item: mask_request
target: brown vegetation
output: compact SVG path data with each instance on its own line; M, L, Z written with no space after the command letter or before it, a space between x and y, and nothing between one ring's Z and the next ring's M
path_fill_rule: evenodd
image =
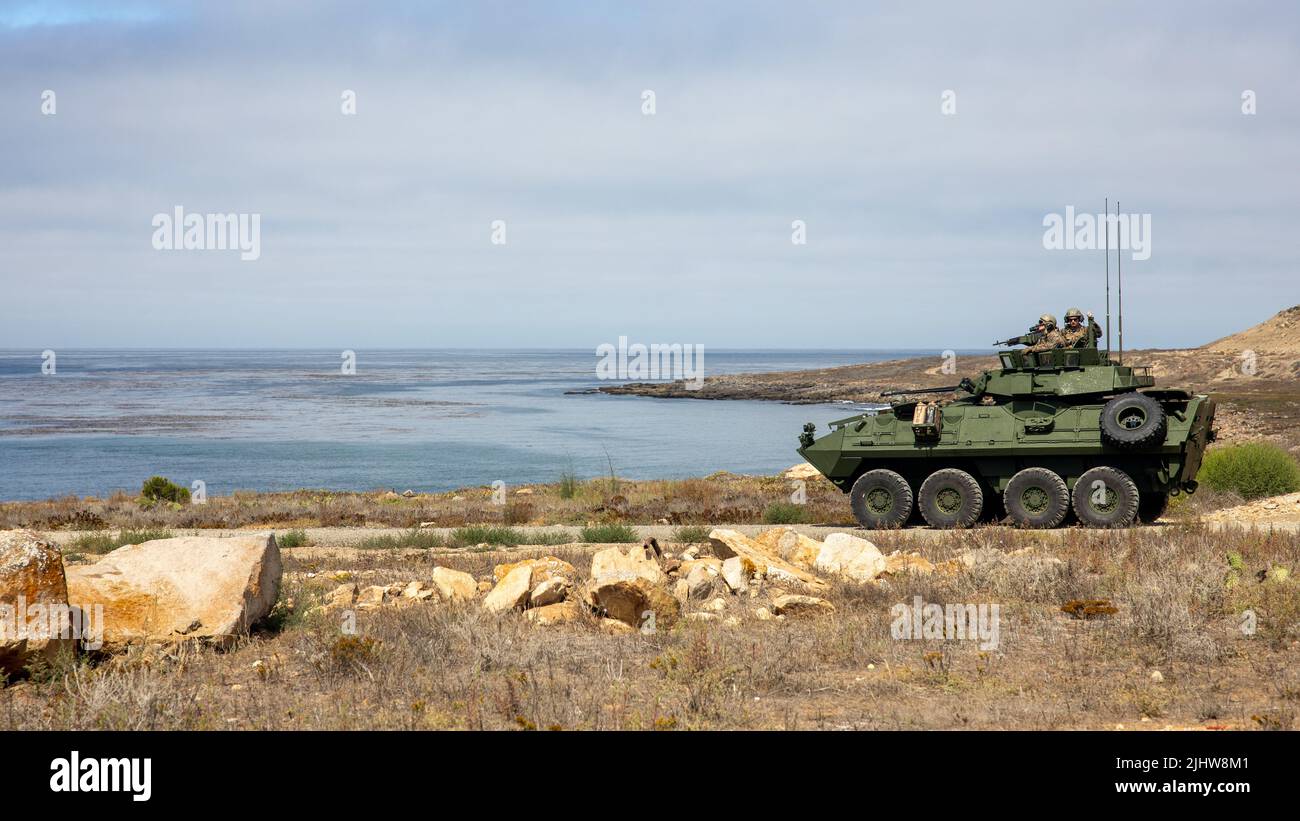
M682 620L672 630L619 636L602 634L587 617L570 624L538 628L519 613L490 614L475 602L359 612L356 635L342 633L336 615L307 608L342 580L384 585L429 576L434 556L374 551L356 553L346 564L288 554L281 602L271 624L226 652L189 646L173 651L139 649L110 659L71 661L35 670L30 678L0 690L0 729L73 728L281 729L286 728L663 729L712 728L938 728L1295 727L1300 698L1300 669L1293 662L1300 630L1300 586L1276 568L1297 568L1300 538L1292 533L1217 532L1186 526L1113 532L1077 531L1045 553L1040 534L989 527L951 534L925 550L938 563L965 551L974 558L954 574L896 575L882 585L838 583L823 595L836 607L832 617L760 621L746 596L731 597L724 612L740 622ZM998 649L985 652L974 641L892 639L890 608L918 597L930 603L997 603L1002 615ZM495 564L519 558L519 551L441 554L436 561L490 579ZM546 551L589 573L592 547L551 547ZM872 535L882 551L916 547L902 532ZM1107 602L1086 619L1061 611L1073 602ZM1248 608L1259 618L1255 635L1243 635L1239 620Z

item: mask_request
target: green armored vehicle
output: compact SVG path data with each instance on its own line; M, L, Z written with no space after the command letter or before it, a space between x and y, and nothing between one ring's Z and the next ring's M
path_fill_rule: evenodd
M805 424L798 452L849 496L855 519L867 529L904 526L915 510L935 528L967 527L1004 511L1020 527L1055 528L1073 511L1085 526L1126 528L1138 518L1151 522L1163 512L1170 495L1196 490L1195 478L1207 443L1212 441L1215 404L1208 396L1181 390L1156 390L1148 368L1113 363L1106 351L1088 347L1041 351L1005 350L999 353L1000 367L953 387L899 392L894 395L962 391L968 395L943 404L911 400L830 423L831 431L817 439L813 423Z

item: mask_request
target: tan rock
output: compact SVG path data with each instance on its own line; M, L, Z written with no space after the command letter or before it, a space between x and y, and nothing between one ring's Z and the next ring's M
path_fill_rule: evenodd
M339 585L324 597L322 604L327 609L345 609L351 607L355 604L359 590L355 583Z
M440 597L445 601L468 601L474 599L478 591L478 585L470 574L441 566L434 568L431 575L433 584L437 587Z
M373 610L380 607L392 598L388 586L380 585L371 585L361 590L355 601L355 606L360 610Z
M815 592L819 592L828 589L827 583L811 573L793 565L763 545L733 530L716 528L710 532L709 537L715 553L725 559L734 556L744 556L752 561L761 574L776 581L798 583Z
M778 598L772 602L776 616L813 616L826 615L834 612L834 606L827 600L815 597L802 595L786 595Z
M703 607L706 611L717 613L725 611L727 604L726 600L720 597L717 597L707 602Z
M760 607L755 609L754 614L756 618L763 621L772 620L774 617L774 613L769 609L765 607Z
M623 635L636 633L637 629L621 621L610 618L602 618L599 625L601 632L613 635Z
M494 582L498 583L509 573L518 567L525 566L532 568L534 584L559 576L573 580L577 578L577 571L571 564L561 559L551 556L525 559L518 562L495 565L493 572Z
M722 560L714 557L704 557L702 558L689 560L682 563L678 571L682 577L687 577L699 567L704 567L708 569L713 577L721 573L722 564Z
M185 638L199 638L225 646L269 613L277 600L282 573L281 553L272 535L253 535L228 538L184 537L152 541L118 548L92 564L66 568L69 599L73 602L96 602L104 605L104 642L109 646L138 641L164 641Z
M685 606L689 600L690 596L690 586L686 579L678 579L673 588L673 594L680 605Z
M885 558L874 544L864 539L844 533L834 533L827 537L817 557L815 565L816 569L822 573L838 575L853 581L868 582L877 578L886 568Z
M544 626L574 622L580 617L580 610L577 601L570 600L533 608L525 611L525 617L531 622L540 626Z
M708 612L693 612L685 615L685 620L692 622L704 622L715 621L719 619L719 617L716 613Z
M30 531L0 532L0 673L14 673L38 658L52 659L60 653L75 651L65 574L61 555L54 546ZM82 635L90 637L83 627L94 627L83 623Z
M560 576L554 576L535 585L529 596L529 602L532 607L538 608L556 604L565 601L574 584L567 578ZM534 570L534 575L538 571Z
M627 580L607 577L603 579L593 579L587 584L585 597L589 604L607 616L639 629L648 621L647 614L653 612L656 629L669 629L680 616L681 606L677 600L664 589L640 577Z
M724 625L730 627L735 627L741 625L741 619L736 616L728 616L723 622Z
M593 580L619 579L626 580L641 578L653 585L665 584L667 578L655 559L647 556L644 547L637 545L632 545L624 551L617 547L605 548L592 556L591 575Z
M418 581L411 581L403 590L401 594L403 598L423 601L436 600L439 595L437 587L433 585Z
M531 582L534 570L532 565L521 563L506 574L487 595L483 600L483 607L490 612L499 613L510 610L524 608L532 589Z
M719 570L709 565L699 564L694 567L690 573L686 575L684 582L687 586L688 598L695 599L703 599L712 594L714 587L714 581L720 574Z
M915 573L921 575L929 575L935 571L935 564L917 554L903 554L898 551L885 556L885 568L883 572L890 574Z
M481 580L476 583L477 593L482 594L488 593L493 589L494 585L491 581Z
M759 574L759 570L753 561L747 557L738 555L726 559L723 563L721 575L728 588L737 593L748 590L750 579Z

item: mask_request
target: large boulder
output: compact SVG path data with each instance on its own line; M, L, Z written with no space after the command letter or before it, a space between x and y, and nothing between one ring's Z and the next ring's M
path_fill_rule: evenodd
M522 609L527 603L532 587L533 567L522 563L507 573L487 595L483 601L483 607L490 612L499 613L514 609Z
M724 559L739 556L749 559L756 567L759 574L776 581L797 583L814 592L825 591L828 587L826 582L811 573L796 566L782 558L774 551L766 546L734 530L714 528L708 536L716 555Z
M69 600L80 606L104 605L104 644L110 647L140 641L173 641L183 639L201 639L223 646L249 631L251 626L269 614L277 599L282 575L281 555L273 535L254 535L229 538L185 537L158 540L120 547L93 564L69 566L66 573Z
M648 613L654 613L654 625L657 630L670 628L680 617L681 603L665 589L640 577L629 579L605 577L589 581L585 590L585 597L589 605L607 617L636 628L642 628L649 622Z
M467 573L440 566L434 568L431 575L433 584L437 587L443 601L466 601L474 599L478 591L478 585L473 576Z
M818 541L797 532L793 528L782 526L765 531L754 538L754 541L767 548L795 566L805 570L812 570L815 566L816 559L823 545Z
M0 532L0 673L15 673L39 657L51 659L61 651L74 649L64 569L61 554L50 544L30 531Z
M566 599L573 585L569 579L563 577L555 576L534 585L529 597L530 606L536 608L552 605L562 602Z
M639 545L633 545L624 551L617 547L606 548L593 555L591 567L591 579L596 580L629 580L641 578L653 585L664 585L668 578L655 559L647 554L645 548Z
M546 605L530 609L525 612L525 618L529 621L540 626L544 626L568 623L578 620L581 616L581 612L576 601L571 600Z
M734 556L723 561L721 574L724 581L730 590L737 593L747 590L751 579L760 575L760 570L752 560L743 556Z
M815 566L818 571L841 576L854 581L863 582L873 581L887 569L887 562L877 547L867 540L844 533L834 533L827 537L817 557Z
M687 594L689 599L704 599L709 597L714 589L714 580L719 577L720 573L719 569L703 563L697 563L685 577L684 581L687 586Z
M562 577L571 580L576 579L577 571L571 564L561 559L551 556L525 559L518 562L495 565L493 573L494 581L498 583L508 574L517 568L526 566L532 569L533 573L531 578L534 585L555 577Z

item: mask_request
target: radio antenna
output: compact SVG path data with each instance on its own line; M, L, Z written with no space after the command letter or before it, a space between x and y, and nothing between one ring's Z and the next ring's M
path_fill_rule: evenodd
M1110 220L1108 200L1108 196L1105 200L1104 212L1105 238L1105 263L1106 285L1105 293L1106 297L1106 325L1105 329L1106 339L1106 357L1109 362L1111 352L1110 337L1111 320L1110 309L1111 302L1109 272L1109 252Z
M1121 232L1121 213L1120 204L1117 199L1117 209L1116 213L1117 221L1117 276L1118 298L1118 319L1119 325L1118 334L1119 364L1123 365L1123 318L1122 295L1122 244L1119 240Z

